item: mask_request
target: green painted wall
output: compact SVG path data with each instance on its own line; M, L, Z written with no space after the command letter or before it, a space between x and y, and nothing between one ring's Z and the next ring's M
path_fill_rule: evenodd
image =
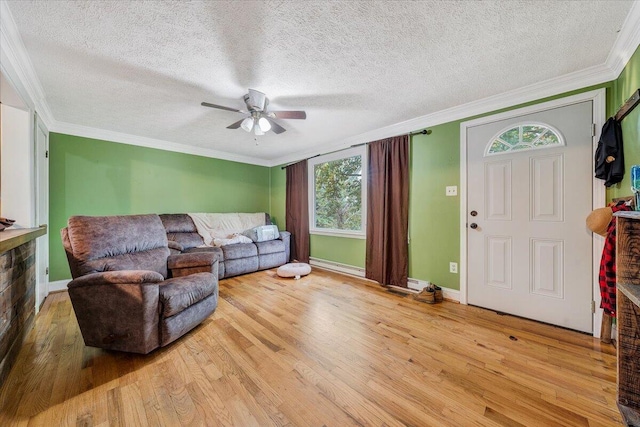
M421 135L412 137L411 146L410 190L409 205L409 277L429 281L448 288L459 289L458 275L449 273L449 261L459 262L459 232L460 202L459 197L446 197L444 187L454 185L459 187L460 137L459 122L453 122L432 127L432 135Z
M310 256L325 260L337 262L349 265L363 268L365 267L366 243L365 239L338 237L319 235L311 235L310 240Z
M68 218L73 215L99 215L194 212L268 212L270 202L269 168L191 155L60 134L50 133L50 280L54 281L71 278L58 231L65 226Z
M218 212L239 211L268 211L282 229L285 225L285 171L278 166L270 169L251 165L51 133L50 191L50 217L51 235L51 281L70 277L57 230L63 227L69 216L79 214L95 215L200 211ZM411 146L409 226L410 254L409 277L428 280L453 289L459 289L459 275L448 273L449 261L459 262L460 229L459 224L460 198L443 196L446 185L459 185L459 124L474 117L435 126L431 135L414 137ZM579 90L489 113L484 116L603 87L607 89L608 114L612 116L618 108L640 85L640 52L636 51L618 79L612 82ZM311 236L311 256L361 267L365 264L365 240L323 236ZM640 163L640 107L622 121L627 167ZM608 190L608 198L630 195L628 173L621 184Z
M612 187L608 190L607 195L609 200L616 197L628 196L632 194L630 187L630 167L635 164L640 164L640 107L636 107L621 123L624 147L626 172L622 182ZM614 115L622 104L640 87L640 46L627 64L618 79L614 81L610 96L609 108L608 115Z
M411 146L409 217L409 277L431 282L453 289L459 289L459 275L449 273L449 262L460 262L460 197L445 197L445 186L459 185L460 139L460 123L469 120L601 88L606 88L608 111L614 111L633 91L620 88L624 85L638 88L638 52L629 63L617 81L589 87L526 103L453 122L430 127L432 135L413 136ZM323 236L311 236L311 256L359 267L365 267L365 240ZM639 162L637 137L639 108L622 123L625 134L625 151L629 166L632 158ZM286 174L278 168L272 168L272 211L284 214L285 206L284 190ZM634 136L626 137L633 132L627 128L635 126L636 147L626 142ZM615 101L614 91L629 92L625 95L616 95L623 100ZM283 197L273 197L274 193L283 193ZM628 179L622 185L628 190Z

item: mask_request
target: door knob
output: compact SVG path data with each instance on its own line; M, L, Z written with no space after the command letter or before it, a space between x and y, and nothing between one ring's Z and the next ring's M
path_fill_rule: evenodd
M471 223L470 226L470 228L475 229L479 228L477 227L479 226L475 223Z

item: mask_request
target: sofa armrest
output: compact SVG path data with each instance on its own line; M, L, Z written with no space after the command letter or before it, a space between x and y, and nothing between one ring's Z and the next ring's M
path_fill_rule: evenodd
M163 281L164 277L159 273L154 271L140 270L123 270L121 271L111 271L95 273L79 277L71 281L68 285L68 289L77 288L87 286L118 284L130 284L135 285L139 284L158 283Z
M146 354L160 345L159 328L159 287L165 279L159 273L150 271L110 271L102 273L96 273L80 277L69 283L68 288L70 298L86 345L115 350Z
M193 267L204 266L212 266L216 259L216 254L208 252L192 252L176 255L170 255L168 258L168 269Z
M171 277L180 277L192 274L205 272L210 273L214 273L216 278L218 275L218 262L216 259L216 254L211 252L191 252L177 255L172 255L168 257L168 267L171 272Z
M290 245L291 233L287 231L280 231L280 239L284 242L285 246L286 262L290 262Z
M171 251L172 249L172 254L174 254L174 250L178 252L179 253L183 251L184 249L184 247L176 241L168 240L168 246Z
M279 231L280 239L283 240L289 240L291 235L291 233L287 231Z

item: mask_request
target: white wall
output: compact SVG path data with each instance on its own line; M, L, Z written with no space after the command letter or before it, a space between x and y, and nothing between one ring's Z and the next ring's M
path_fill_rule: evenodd
M35 205L34 158L32 138L33 127L30 112L2 104L0 114L0 197L1 201L0 210L0 216L16 220L16 227L35 227L35 215L36 209Z
M15 90L9 81L1 71L0 73L0 102L5 105L7 105L25 110L28 109L26 104Z

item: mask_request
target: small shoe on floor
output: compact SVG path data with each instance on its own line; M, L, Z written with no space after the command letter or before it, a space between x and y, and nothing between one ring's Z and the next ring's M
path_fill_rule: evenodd
M425 287L422 291L417 294L414 295L414 299L418 301L433 304L435 303L435 291L429 287Z
M436 303L441 303L443 300L443 293L442 288L434 284L431 285L434 291L434 298Z

